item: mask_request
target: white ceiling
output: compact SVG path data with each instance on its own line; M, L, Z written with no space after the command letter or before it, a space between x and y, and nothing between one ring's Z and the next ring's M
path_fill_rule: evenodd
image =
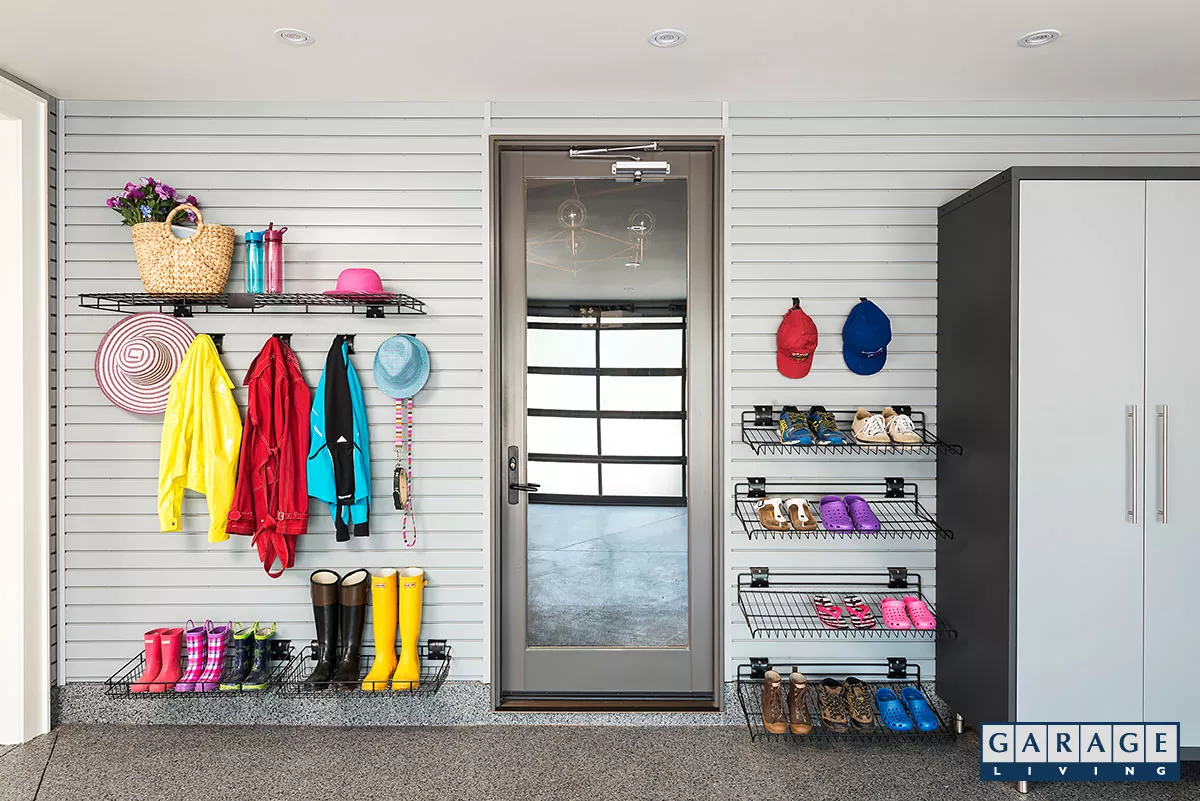
M561 0L395 2L391 0L225 0L157 3L84 0L0 0L0 67L64 99L480 100L773 99L1200 99L1200 3L1195 0L823 0L612 0L602 3ZM690 37L682 47L663 51L646 44L647 33L662 27L681 27ZM1061 41L1028 51L1014 44L1021 35L1046 26L1063 30ZM272 40L274 28L304 28L317 39L310 47L289 47Z

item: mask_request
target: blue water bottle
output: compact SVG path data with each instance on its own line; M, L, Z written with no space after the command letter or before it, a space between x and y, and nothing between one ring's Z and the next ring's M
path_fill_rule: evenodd
M263 231L247 231L245 235L245 284L247 293L256 294L264 293L265 287L264 248Z

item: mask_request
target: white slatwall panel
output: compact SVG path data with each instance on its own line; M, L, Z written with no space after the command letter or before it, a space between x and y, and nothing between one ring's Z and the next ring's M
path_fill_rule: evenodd
M65 116L66 316L61 357L66 423L63 440L66 675L69 680L101 679L135 648L144 628L189 616L227 619L251 607L278 620L285 635L309 639L312 626L304 583L314 567L420 563L431 571L424 635L449 637L456 645L456 678L482 677L487 590L484 521L486 339L483 104L70 103ZM919 482L931 505L936 503L932 460L756 458L739 440L739 413L757 403L849 406L907 402L926 409L936 428L936 206L1010 165L1200 164L1200 104L815 104L731 103L726 209L727 489L744 476L848 478L902 474ZM85 313L76 306L78 292L139 289L128 236L102 202L132 176L153 174L201 197L215 220L243 230L272 220L288 226L289 288L322 290L343 265L374 264L389 282L430 301L431 317L394 323L346 317L288 318L196 317L197 331L227 331L225 362L236 382L268 334L290 329L310 382L315 385L331 334L357 331L359 375L370 385L369 353L390 332L421 335L434 353L434 374L418 408L418 501L425 532L416 553L403 552L394 515L380 514L369 542L336 545L326 511L317 511L294 570L278 583L266 578L245 540L208 545L204 501L188 500L186 534L159 534L153 508L160 421L134 419L106 403L90 372L95 346L115 317ZM936 594L932 546L908 544L749 542L735 519L726 514L726 669L754 653L789 660L907 655L932 668L932 645L749 640L732 594L736 573L751 566L841 570L904 564L923 573ZM490 129L498 133L711 134L722 126L721 103L496 103L490 105ZM845 314L861 294L872 297L891 315L895 334L887 369L876 377L856 377L841 365L839 333ZM813 374L802 382L784 380L773 367L774 331L792 295L800 295L822 332ZM386 506L390 479L390 406L371 390L377 499Z
M1200 165L1200 103L1122 105L989 103L940 105L912 103L827 104L731 103L728 182L729 236L726 331L730 408L727 480L729 486L748 475L802 479L872 478L895 474L918 480L923 499L936 509L934 460L758 458L740 443L739 414L757 403L879 408L886 403L908 403L925 409L936 431L936 351L937 207L992 175L1013 165ZM848 661L894 655L909 656L932 673L933 644L750 640L736 604L736 574L758 565L799 570L851 570L903 565L920 571L936 601L933 543L749 542L735 518L727 529L727 670L754 654L783 661L828 658ZM894 336L884 372L860 378L844 368L839 334L846 315L860 296L869 296L890 315ZM774 333L791 296L798 296L819 327L821 340L810 377L796 382L780 377L774 363Z
M66 317L62 356L65 418L64 501L66 673L70 681L102 679L138 649L143 630L192 618L278 620L281 636L307 640L314 635L306 581L312 569L421 565L430 572L422 637L444 637L453 642L455 678L481 678L484 650L485 307L481 104L234 105L210 104L69 103L65 115ZM119 318L78 308L79 292L140 290L129 235L103 201L139 175L153 175L201 199L207 218L238 230L286 224L287 290L324 291L344 266L373 266L388 285L427 300L430 317L368 320L362 315L276 316L199 315L190 322L198 332L227 332L224 361L244 410L243 372L271 332L290 332L310 387L316 386L333 334L356 333L355 364L367 394L372 429L373 509L371 538L336 544L327 507L313 503L309 533L301 539L296 568L275 582L265 575L247 537L209 545L205 500L186 499L184 533L158 533L156 494L161 418L132 416L109 404L96 385L91 363L101 336ZM416 505L423 528L418 548L405 550L400 535L401 518L391 509L392 404L375 389L371 369L375 347L393 333L417 334L432 350L432 374L416 408ZM229 288L242 287L240 244Z

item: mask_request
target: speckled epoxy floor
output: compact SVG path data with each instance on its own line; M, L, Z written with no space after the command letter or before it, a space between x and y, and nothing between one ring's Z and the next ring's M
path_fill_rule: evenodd
M978 739L969 734L950 746L904 742L875 745L844 745L750 742L743 728L656 728L516 726L402 728L66 726L0 756L0 799L27 801L140 801L400 798L424 801L492 801L498 799L608 800L655 799L814 799L820 801L910 801L962 799L1021 799L1009 784L978 782ZM1026 799L1194 801L1200 797L1200 764L1186 764L1179 784L1035 784Z

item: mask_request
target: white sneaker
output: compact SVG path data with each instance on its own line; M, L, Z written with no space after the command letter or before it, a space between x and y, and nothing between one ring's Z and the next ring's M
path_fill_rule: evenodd
M873 414L861 407L857 411L851 426L852 432L856 440L860 443L876 444L874 443L888 444L892 441L888 434L884 418L881 414Z
M901 444L922 444L922 439L915 429L914 423L908 415L896 413L891 407L885 407L882 415L887 433L893 442Z

